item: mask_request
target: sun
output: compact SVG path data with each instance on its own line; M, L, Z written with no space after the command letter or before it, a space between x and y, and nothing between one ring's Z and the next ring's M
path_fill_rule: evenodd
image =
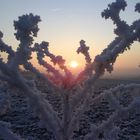
M74 60L72 61L71 61L69 65L70 65L71 68L77 68L79 64L78 63L78 62Z

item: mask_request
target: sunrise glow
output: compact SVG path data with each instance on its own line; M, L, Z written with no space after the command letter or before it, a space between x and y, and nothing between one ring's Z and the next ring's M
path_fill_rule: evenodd
M78 62L74 60L72 61L71 61L69 65L70 65L71 68L77 68L78 66Z

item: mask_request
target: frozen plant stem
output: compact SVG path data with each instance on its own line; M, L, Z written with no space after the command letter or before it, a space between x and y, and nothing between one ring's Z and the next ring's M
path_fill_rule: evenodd
M127 4L125 0L118 0L109 5L107 9L102 12L102 16L106 19L110 18L116 26L114 32L117 36L107 47L101 54L97 55L93 61L89 53L89 47L87 47L84 40L80 40L80 46L77 50L78 55L80 53L84 55L86 63L84 70L80 72L78 76L74 77L70 70L69 70L65 64L65 59L60 55L56 55L52 54L49 50L49 43L44 41L39 44L37 43L33 44L34 39L39 31L38 24L41 20L39 16L36 16L32 14L27 14L19 17L17 21L14 21L14 26L16 31L15 35L16 39L20 42L18 47L16 51L13 50L11 46L7 45L3 40L3 34L4 33L0 32L0 51L8 53L8 58L7 62L4 62L0 55L0 80L5 81L11 85L19 88L24 91L29 100L29 103L34 112L39 118L47 128L51 130L56 140L69 140L73 139L73 133L77 128L80 119L82 115L90 105L91 102L97 102L104 98L108 98L110 104L116 111L110 118L101 124L100 127L95 126L95 125L91 127L91 133L86 137L85 135L85 140L93 139L98 140L99 131L104 131L104 137L110 140L112 135L116 135L119 130L114 124L114 119L121 117L121 113L131 110L139 104L140 85L136 85L120 86L115 89L115 91L119 91L121 89L129 89L134 91L133 98L133 102L126 108L122 107L116 99L113 94L114 90L111 89L91 100L91 97L94 92L93 88L95 83L106 71L110 73L113 71L113 66L116 61L118 56L123 53L130 48L134 41L140 41L140 19L133 22L132 25L128 25L125 21L121 20L120 15L119 15L122 9L124 11ZM42 93L38 90L35 82L38 77L44 80L48 86L51 90L52 94L57 93L61 96L63 102L62 105L62 119L59 118L51 103L44 97ZM32 53L36 53L37 57L38 63L46 69L46 73L44 74L42 73L33 66L31 62L32 58ZM28 80L22 75L20 67L22 65L26 70L32 73L36 76L32 81ZM0 122L0 129L11 135L16 139L20 139L15 135L8 129L3 127ZM137 3L135 9L136 12L140 13L140 3ZM48 57L52 63L48 63L45 59L45 57ZM105 130L110 124L109 130L113 130L110 132ZM3 135L4 138L7 135ZM140 110L137 109L138 113Z
M66 92L64 92L63 97L63 102L64 100L63 107L63 111L64 109L63 114L64 112L63 117L63 130L64 140L68 140L68 129L70 118L70 113L69 98L70 96L68 91Z

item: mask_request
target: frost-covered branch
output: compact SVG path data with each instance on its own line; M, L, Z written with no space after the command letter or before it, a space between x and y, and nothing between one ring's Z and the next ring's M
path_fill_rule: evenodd
M89 47L87 47L84 40L81 40L80 42L80 46L77 50L78 55L80 53L82 53L85 57L86 63L87 65L91 63L91 59L88 51L89 51Z
M12 49L12 47L7 45L7 43L6 45L2 39L3 38L3 34L0 30L0 50L1 52L5 52L8 53L8 61L12 58L14 57L15 53Z
M107 90L99 95L100 96L95 97L92 101L93 103L97 103L101 101L102 99L106 99L109 103L111 108L115 110L111 116L100 125L99 126L91 125L91 133L86 136L85 139L86 140L92 140L93 138L93 137L97 140L99 139L99 134L102 133L104 134L104 138L107 139L111 139L112 133L114 133L115 132L111 130L115 129L116 131L115 121L116 123L117 119L121 119L122 117L126 117L127 118L129 114L130 110L134 110L134 109L138 110L139 113L140 111L139 107L140 101L140 84L130 84L128 85L120 85L116 87L109 90ZM130 93L133 99L133 100L127 107L120 104L118 97L120 97L123 91L125 92L126 90L129 91L129 95ZM124 115L125 113L125 116Z
M114 126L114 119L121 116L122 113L130 110L137 105L139 105L139 101L140 85L120 86L110 90L106 91L98 96L91 100L92 93L94 93L93 88L95 81L99 79L106 71L112 73L114 64L116 61L117 57L128 49L130 49L130 47L134 41L140 41L140 19L133 22L132 25L128 25L125 21L121 20L119 15L121 10L125 10L126 4L125 0L118 0L109 5L107 9L102 13L102 17L106 19L110 18L116 26L114 32L117 36L107 47L101 54L97 55L93 61L92 61L88 51L89 51L89 47L87 47L84 40L80 40L80 46L77 50L77 53L82 53L85 57L86 62L86 66L84 70L75 78L65 64L65 61L61 55L56 56L49 51L49 43L44 41L40 44L33 44L34 37L36 37L39 30L38 24L41 20L39 16L35 16L32 14L27 14L22 16L16 21L14 21L14 26L16 31L15 35L16 39L20 42L19 46L16 51L15 51L2 40L3 35L0 31L0 51L9 54L7 63L0 57L0 79L6 81L11 84L19 88L24 91L29 100L29 104L36 114L47 128L51 129L54 135L57 140L67 140L72 138L73 132L76 128L79 120L81 116L84 112L90 105L91 101L95 103L99 102L102 98L106 98L111 107L115 110L111 117L100 125L102 126L93 126L91 134L88 138L97 138L98 132L102 130L106 133L105 137L108 138L111 134L114 135L119 131L117 127ZM20 64L28 71L34 73L37 77L41 77L47 83L49 88L53 88L54 92L59 91L63 101L62 110L62 121L58 116L53 107L49 102L37 88L33 80L33 84L29 81L21 74L20 69ZM114 92L119 92L120 89L130 89L137 90L131 95L134 100L128 107L123 107L119 102L115 96ZM36 52L37 54L38 63L47 69L48 74L44 75L40 72L32 65L31 61L32 57L31 56L33 52ZM140 12L140 3L138 3L135 8L135 11ZM53 65L52 65L45 60L45 57L49 57ZM59 66L60 70L56 69L55 65ZM75 93L73 93L77 90L80 90ZM1 128L2 132L5 129ZM108 126L108 132L106 129ZM136 101L136 96L138 98Z
M59 56L56 56L49 51L49 43L44 41L40 44L36 43L32 49L33 51L37 53L37 57L39 64L46 68L46 70L52 74L53 74L53 77L48 77L52 82L58 86L60 86L60 85L65 88L69 88L67 87L73 84L73 76L72 74L65 64L65 61L62 56L58 55ZM50 61L55 65L53 66L43 59L46 55L48 57L52 60ZM60 70L57 70L54 66L57 64L59 66ZM62 73L64 70L65 75L65 77ZM59 71L62 70L62 72Z
M78 83L78 82L85 81L88 77L87 78L86 74L87 72L90 77L92 75L92 71L90 70L91 71L87 70L89 71L86 70L89 69L91 64L91 59L90 55L88 51L89 51L89 47L87 46L86 45L84 40L81 40L80 42L80 46L77 50L78 55L80 53L81 53L85 56L86 64L85 69L81 72L79 73L75 81L75 83L79 84Z
M45 55L49 56L53 58L55 58L55 57L52 53L51 55L47 49L48 49L48 42L41 42L43 43L39 44L36 43L32 49L34 51L36 51L37 55L37 59L39 64L43 66L45 69L46 67L47 72L51 73L52 75L53 73L54 81L52 81L53 83L57 85L61 85L64 77L63 76L59 71L60 70L55 69L55 67L54 67L42 58L46 57L45 56ZM53 60L52 58L51 60Z
M27 63L27 61L31 59L31 50L30 46L32 45L33 41L33 37L36 37L37 35L37 33L39 29L37 24L41 21L39 16L35 16L32 14L28 14L30 15L24 15L20 17L18 21L14 21L14 26L17 31L15 34L16 39L20 41L19 47L17 48L17 52L16 50L15 56L10 64L10 66L16 69L18 69L19 65L21 65L25 63Z
M41 20L39 16L35 16L32 14L28 14L30 15L24 15L20 17L18 21L14 21L14 24L15 28L17 31L15 34L16 39L20 41L19 48L18 46L17 50L15 54L15 57L13 59L9 64L9 66L10 66L17 69L20 66L18 65L23 65L25 69L26 69L34 73L38 76L44 79L50 86L51 87L55 89L56 87L53 85L51 83L47 78L48 77L44 77L44 75L39 72L29 61L32 57L31 58L32 51L31 44L32 46L34 39L32 38L37 36L37 32L39 31L38 24Z
M45 122L46 125L49 126L50 129L54 131L54 135L60 139L59 132L61 128L61 124L59 118L58 119L57 115L52 108L46 99L44 99L44 98L41 94L37 89L34 89L34 87L30 88L31 87L27 85L24 78L18 73L14 71L14 73L12 73L12 75L11 79L14 79L13 84L14 84L21 89L22 89L29 99L29 103L32 109L34 109L36 115L38 115L40 119L44 122ZM6 74L5 72L4 74Z
M100 126L95 128L95 126L93 126L93 130L95 130L91 132L93 132L90 136L90 134L84 138L86 139L84 140L93 140L94 137L95 140L99 140L100 138L99 139L99 134L102 132L104 132L104 138L107 139L112 139L115 137L111 137L114 136L118 137L116 135L119 130L118 130L116 126L113 126L115 122L116 121L121 118L125 118L123 117L127 118L129 115L129 111L130 113L133 109L134 111L134 107L137 111L138 112L140 112L139 108L138 107L140 104L140 98L137 99L135 99L127 108L123 108L119 110L116 111L111 117L110 119L109 117L109 120L105 122ZM116 130L117 132L114 131ZM113 139L115 140L117 139Z
M21 17L19 17L19 21L15 21L15 27L17 30L16 37L21 43L18 48L14 58L10 62L8 65L1 60L0 62L0 66L1 72L5 75L10 79L11 79L12 84L16 85L18 87L24 91L29 99L29 102L32 107L35 111L35 112L39 117L39 118L45 122L54 133L54 136L61 140L60 130L61 128L61 124L59 119L54 111L50 105L47 100L44 99L39 91L33 87L32 88L34 89L31 89L29 85L27 85L26 81L20 73L19 74L18 68L20 64L26 64L27 62L30 58L31 52L29 47L32 43L33 40L31 36L29 35L33 34L35 37L38 30L37 24L40 19L38 16L34 16L31 14L29 15L24 15ZM27 23L26 21L27 19Z
M123 53L128 47L128 50L134 41L139 41L140 35L140 20L138 20L134 21L132 25L130 26L120 19L119 15L120 11L125 9L126 5L126 2L123 0L115 0L117 1L109 5L109 8L102 13L102 16L106 18L111 18L116 25L117 27L114 32L118 37L116 37L114 41L109 44L106 49L104 49L102 53L99 55L97 55L91 65L84 70L80 76L81 77L90 75L94 70L95 74L100 75L99 77L103 75L105 71L112 72L113 70L113 65L115 62L118 55ZM136 6L135 11L138 11L139 13L139 2ZM78 80L75 82L79 82L79 80L75 79ZM92 81L92 78L91 79Z
M130 47L133 42L139 40L140 24L140 20L133 22L133 31L131 26L125 25L124 25L124 22L120 21L119 22L119 26L116 21L115 23L117 24L117 31L122 33L118 34L117 33L118 37L104 50L100 55L97 55L91 65L85 69L82 73L82 75L80 72L80 78L91 75L92 72L94 71L95 74L93 76L89 76L92 78L87 79L84 89L84 92L88 90L100 76L101 76L107 71L111 73L113 70L113 65L116 61L116 58L126 50ZM117 0L117 1L108 7L111 9L104 10L106 11L102 14L105 18L109 18L111 15L111 19L115 21L118 19L119 21L118 16L119 12L116 12L116 10L119 11L125 8L125 1L123 0ZM81 92L78 99L79 100L82 95L83 92ZM124 27L124 28L126 30L122 30L120 26L122 26ZM78 83L79 83L79 79L76 79L75 82ZM77 104L76 100L74 99L76 101L72 101L76 104ZM128 26L125 28L124 26ZM115 10L114 8L115 5ZM137 7L136 9L138 9Z

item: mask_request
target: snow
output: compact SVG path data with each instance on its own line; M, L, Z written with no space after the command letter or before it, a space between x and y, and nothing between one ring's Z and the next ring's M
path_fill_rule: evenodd
M40 121L38 117L34 115L33 111L30 108L28 101L29 101L25 94L21 91L15 88L11 88L10 90L13 94L10 94L11 109L4 113L6 114L1 114L0 116L0 120L6 122L10 122L11 124L9 127L14 133L19 134L23 138L29 140L37 140L39 139L44 140L48 139L49 140L55 140L54 136L50 130L40 126ZM104 98L101 100L97 100L95 103L94 99L98 97L112 87L111 91L112 90L113 90L118 86L121 84L127 85L132 82L135 83L139 84L140 82L139 80L128 81L114 80L99 80L96 84L96 92L92 97L89 109L86 110L80 119L79 126L78 124L78 129L74 131L73 140L83 140L84 138L91 130L90 126L93 124L96 126L99 126L105 121L113 114L114 110L108 101L108 98ZM140 112L137 112L134 107L134 110L131 112L129 112L128 118L120 117L117 121L116 119L115 125L120 128L118 133L118 140L120 140L125 139L129 137L129 140L138 138L139 140L140 128L139 122L140 118ZM61 96L55 94L51 94L50 91L43 82L39 81L38 82L38 88L42 91L43 91L45 95L44 95L47 100L51 103L55 111L57 111L59 117L62 119L62 105ZM139 96L139 94L134 94L134 90L136 90L137 89L131 87L131 91L128 87L123 89L124 85L123 87L121 88L115 92L113 92L113 94L118 101L125 107L129 105L133 100L135 98L132 96ZM100 139L104 136L103 132L102 131L99 135Z

